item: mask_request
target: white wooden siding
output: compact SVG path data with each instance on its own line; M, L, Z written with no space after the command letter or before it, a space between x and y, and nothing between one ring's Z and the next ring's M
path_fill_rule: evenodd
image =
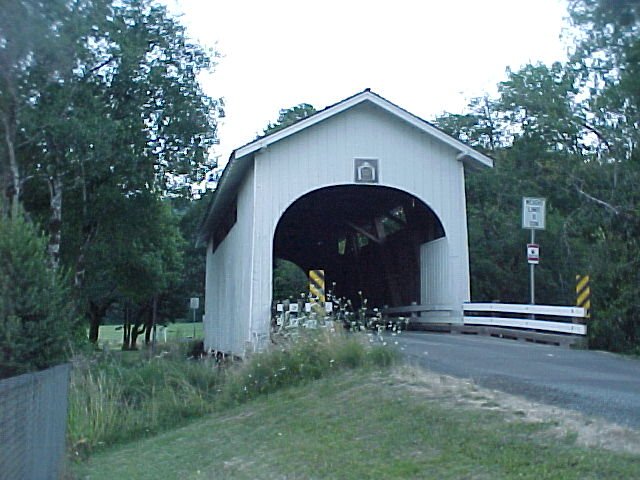
M451 304L451 278L449 272L448 239L443 237L423 244L420 249L421 273L421 305L447 305Z

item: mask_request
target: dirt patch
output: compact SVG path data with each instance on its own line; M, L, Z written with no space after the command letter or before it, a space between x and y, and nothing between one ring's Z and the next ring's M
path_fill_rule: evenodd
M478 386L473 381L440 374L415 367L405 367L395 370L393 379L411 391L430 399L443 400L458 406L501 413L508 420L552 424L551 428L545 430L546 434L562 437L575 436L577 444L589 447L596 447L621 452L640 454L640 431L612 423L602 419L587 416L574 411L532 401L525 398Z

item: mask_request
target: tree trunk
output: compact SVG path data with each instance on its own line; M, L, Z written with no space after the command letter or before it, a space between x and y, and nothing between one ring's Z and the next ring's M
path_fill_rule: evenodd
M10 103L7 113L1 116L5 135L5 141L7 152L9 159L9 174L10 180L4 192L9 199L9 210L14 218L18 215L19 209L19 200L21 189L21 182L20 173L17 161L15 149L16 115L15 106Z
M149 346L151 342L151 336L153 329L153 319L152 321L146 324L145 327L144 334L145 332L145 337L144 342L145 340L145 345Z
M157 310L158 296L154 295L153 299L152 308L151 321L150 328L147 329L145 340L147 345L151 339L151 349L152 353L154 353L156 342L156 336L157 314ZM152 338L150 338L152 334Z
M130 346L129 349L134 350L138 349L137 348L137 339L140 332L138 324L136 324L129 328L131 328Z
M99 332L99 328L102 324L102 320L106 314L111 305L110 303L99 305L95 303L90 301L89 304L89 318L90 322L89 337L90 342L96 344L98 340Z
M98 340L99 331L100 323L100 319L92 314L90 314L89 342L96 344Z
M86 253L91 243L96 236L98 231L98 225L96 221L89 221L88 214L88 195L85 174L84 163L80 162L81 171L81 175L80 179L81 183L82 215L83 221L83 229L84 241L80 247L76 263L74 278L74 286L78 289L82 288L86 271Z
M132 332L131 349L137 349L137 340L138 336L144 333L145 335L145 342L148 346L147 334L146 333L150 328L150 324L151 320L150 315L150 305L147 303L140 307L136 313L136 318L132 328Z
M61 233L62 209L62 196L63 184L61 175L57 172L49 178L50 204L49 233L49 241L48 250L51 267L55 269L59 268L60 255Z

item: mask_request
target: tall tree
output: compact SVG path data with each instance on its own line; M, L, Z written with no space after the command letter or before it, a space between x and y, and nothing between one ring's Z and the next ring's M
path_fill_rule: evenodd
M0 61L12 68L2 70L0 88L0 116L3 121L2 177L12 202L23 201L30 215L48 226L50 262L55 266L61 261L75 273L76 295L85 305L95 327L113 301L112 290L136 302L148 297L147 287L152 286L160 293L166 286L163 282L135 281L114 274L114 259L141 253L124 242L115 244L120 252L108 247L108 240L135 228L153 232L151 223L161 218L154 214L160 196L186 195L188 182L201 179L208 163L209 151L216 139L216 120L223 103L204 94L199 83L199 74L214 67L215 52L206 51L189 40L183 27L161 6L149 0L116 1L112 0L17 0L0 20ZM146 216L134 216L132 205L143 205ZM145 243L155 251L162 246ZM48 49L55 49L56 55L47 55ZM141 203L140 198L157 199ZM123 207L113 211L112 204Z

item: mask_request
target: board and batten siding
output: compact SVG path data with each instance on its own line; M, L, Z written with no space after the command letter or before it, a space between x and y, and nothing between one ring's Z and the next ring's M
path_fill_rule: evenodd
M253 189L254 169L251 169L238 193L237 202L237 220L227 235L213 253L210 242L207 252L204 333L206 350L216 349L226 353L243 354L246 344L250 339L250 305L251 253L253 249L253 229L254 193Z
M469 300L469 279L466 213L463 164L456 159L457 150L373 104L362 103L300 131L256 152L252 172L243 179L238 198L238 222L214 253L208 255L205 342L206 349L218 345L218 349L244 355L246 343L268 338L271 314L273 241L278 222L288 207L305 194L325 187L354 184L354 158L379 159L379 183L370 185L396 188L411 194L426 204L437 215L445 230L444 247L432 251L431 255L446 255L431 266L423 266L422 278L426 281L424 268L438 268L430 277L443 279L449 287L447 303L461 307L462 303Z

